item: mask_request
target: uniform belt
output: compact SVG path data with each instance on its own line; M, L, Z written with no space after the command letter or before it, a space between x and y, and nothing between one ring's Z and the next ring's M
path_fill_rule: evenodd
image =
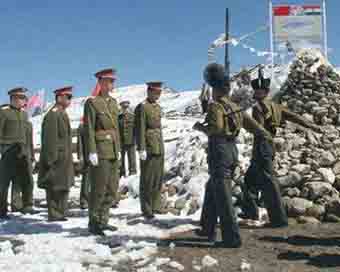
M160 129L162 127L148 127L147 130L153 130Z
M114 141L115 137L115 131L114 129L106 130L98 129L100 130L96 130L95 133L96 136L106 136L111 137Z

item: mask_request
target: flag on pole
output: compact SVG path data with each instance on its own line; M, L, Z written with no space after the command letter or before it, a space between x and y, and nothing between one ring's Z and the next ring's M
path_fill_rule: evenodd
M40 90L34 95L29 98L26 105L26 110L31 118L42 113L43 111L44 106L44 102L45 90L43 89L41 90Z

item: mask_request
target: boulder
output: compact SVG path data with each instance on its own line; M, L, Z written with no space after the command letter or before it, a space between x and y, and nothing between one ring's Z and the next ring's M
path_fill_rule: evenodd
M313 217L305 216L300 216L297 218L297 222L300 224L319 224L320 222L319 220Z
M292 188L288 187L290 188L286 188L282 191L282 195L287 196L289 196L291 198L295 197L299 197L300 195L300 190L297 188L296 187Z
M302 198L295 197L289 200L289 204L287 205L288 209L288 215L294 217L296 217L307 214L306 213L307 209L311 208L313 206L313 202L307 200Z
M326 213L328 214L332 214L337 216L340 217L340 199L333 199L333 200L327 203L326 208Z
M316 204L306 210L306 216L308 216L316 218L320 220L322 220L325 214L326 210L325 206Z
M321 167L329 167L333 165L336 161L336 159L333 154L329 151L322 151L319 157L319 163Z
M324 181L330 184L334 184L335 180L335 176L332 170L328 168L321 168L317 170L319 171L318 172L322 177Z
M290 187L297 187L301 184L302 180L302 178L300 174L296 172L291 172L286 176L279 177L278 180L277 178L279 184L281 188Z
M320 182L309 182L304 185L303 193L300 195L303 197L305 197L313 201L325 195L327 195L331 193L332 191L332 186L330 183Z
M311 166L307 164L299 164L295 165L290 169L302 175L304 174L308 174L310 172L311 168Z

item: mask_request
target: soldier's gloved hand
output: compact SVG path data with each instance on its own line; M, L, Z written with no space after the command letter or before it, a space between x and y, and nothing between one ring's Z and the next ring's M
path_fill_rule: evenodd
M97 153L90 153L89 155L89 159L90 163L94 166L98 166L98 157Z
M139 156L140 160L144 160L143 161L147 159L147 154L145 150L141 150L140 152L139 150Z

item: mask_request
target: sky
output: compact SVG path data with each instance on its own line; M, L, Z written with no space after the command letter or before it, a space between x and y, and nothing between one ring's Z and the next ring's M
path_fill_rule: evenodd
M229 7L231 15L230 24L231 34L237 37L255 30L268 22L268 2L264 0L213 0L209 1L193 0L174 0L170 1L150 0L118 0L112 1L78 0L39 0L34 1L14 0L0 2L0 31L1 35L0 50L0 103L8 102L7 91L13 87L24 86L34 92L43 87L51 100L53 90L68 85L74 86L74 96L88 95L95 84L94 73L99 70L112 67L118 71L117 87L143 83L152 80L162 80L168 86L177 90L198 89L202 83L202 71L208 61L208 47L224 30L225 7ZM333 49L329 57L334 65L340 65L340 53L335 51L340 41L340 31L337 20L340 7L340 0L328 0L328 46ZM242 66L266 62L265 58L256 56L240 46L231 48L231 71L237 71ZM269 50L269 32L264 32L252 37L245 43L259 50ZM223 49L218 49L217 54L218 61L223 63ZM304 2L285 0L280 3L298 3ZM315 0L309 0L308 3L320 3ZM274 5L281 2L274 0Z

